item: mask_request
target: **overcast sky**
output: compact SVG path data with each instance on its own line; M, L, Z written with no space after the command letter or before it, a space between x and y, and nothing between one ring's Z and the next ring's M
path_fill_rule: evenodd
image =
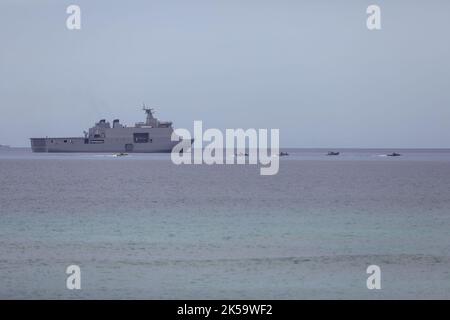
M128 125L143 120L145 115L140 109L142 102L156 107L159 119L173 121L175 127L192 129L194 120L204 120L204 127L229 128L279 128L282 147L450 147L450 0L414 1L373 1L227 0L88 1L36 1L0 0L0 143L27 147L30 137L53 136L79 136L97 120L119 118ZM66 6L77 3L82 9L81 31L69 31L66 27ZM369 31L366 27L366 9L370 3L381 6L382 31Z

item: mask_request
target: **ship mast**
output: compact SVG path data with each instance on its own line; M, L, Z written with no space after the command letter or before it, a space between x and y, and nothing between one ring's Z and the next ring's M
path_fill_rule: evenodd
M145 105L145 103L143 103L142 108L145 112L147 114L146 123L147 126L155 126L156 120L153 116L154 109L152 108L147 108Z

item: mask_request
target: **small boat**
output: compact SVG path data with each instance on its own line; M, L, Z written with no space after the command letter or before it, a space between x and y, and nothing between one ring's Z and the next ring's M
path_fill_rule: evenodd
M331 151L326 154L329 156L336 156L340 154L340 152L335 152Z
M247 153L238 152L240 153L234 155L237 157L239 156L243 156L247 157L250 155Z
M113 156L118 157L127 156L129 154L125 153L121 153L123 152L116 154Z
M280 151L279 156L287 156L290 155L286 152L281 152Z
M393 153L387 154L387 156L396 157L397 156L401 156L401 154L394 152Z

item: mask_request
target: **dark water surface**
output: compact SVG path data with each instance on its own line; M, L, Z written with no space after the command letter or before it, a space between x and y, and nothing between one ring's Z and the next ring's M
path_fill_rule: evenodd
M292 149L289 156L280 159L280 172L274 176L261 176L257 165L174 165L167 154L130 155L118 158L103 154L33 154L27 150L0 150L0 298L181 298L251 298L445 298L450 299L450 150L398 150L403 157L384 157L390 150L342 150L339 157L325 157L326 149ZM67 290L65 268L72 264L80 265L82 272L82 290ZM380 265L382 272L382 290L366 289L366 267L372 264Z

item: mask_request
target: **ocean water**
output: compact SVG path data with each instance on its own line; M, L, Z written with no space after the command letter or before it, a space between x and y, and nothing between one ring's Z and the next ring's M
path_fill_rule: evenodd
M274 176L260 176L258 165L173 165L168 154L131 155L117 158L107 154L33 154L27 149L0 150L0 298L5 299L257 299L405 299L450 299L450 150L400 150L402 157L385 157L390 150L340 150L342 154L336 157L325 156L326 149L290 149L288 157L280 158L280 172ZM81 267L81 290L67 290L65 268L74 264ZM368 290L366 267L377 264L381 269L381 290Z

